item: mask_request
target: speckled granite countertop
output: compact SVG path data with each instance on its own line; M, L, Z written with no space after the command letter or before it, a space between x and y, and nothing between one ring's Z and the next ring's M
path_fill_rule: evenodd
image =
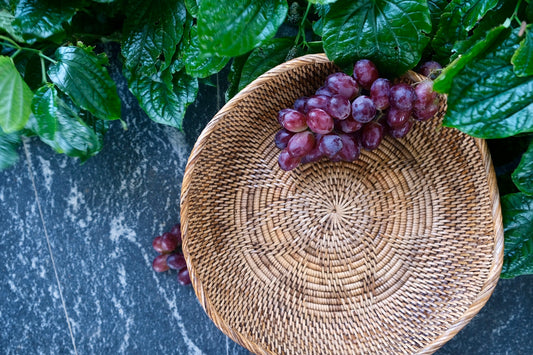
M189 108L185 124L186 133L151 122L139 108L135 100L128 92L116 66L110 70L117 81L123 104L123 118L130 128L125 132L117 121L107 134L103 151L81 166L77 160L53 153L50 148L36 139L27 139L19 150L21 160L13 167L0 173L0 354L249 354L246 350L229 339L214 326L197 301L192 288L179 286L176 281L176 273L157 274L151 270L151 262L156 255L151 246L152 238L167 230L179 220L179 202L181 182L187 159L195 140L207 122L223 104L223 93L214 87L202 86L198 101ZM436 354L533 354L533 276L501 281L488 303L468 326L442 348Z

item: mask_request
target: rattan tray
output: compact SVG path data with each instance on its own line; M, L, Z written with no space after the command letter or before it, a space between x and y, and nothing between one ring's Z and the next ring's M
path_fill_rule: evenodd
M503 234L497 186L486 142L440 125L446 106L444 96L437 119L419 124L403 139L386 138L377 150L363 153L355 163L335 163L327 161L302 166L290 172L279 170L277 163L278 149L274 146L273 137L279 127L276 116L278 110L291 106L296 98L314 93L328 74L338 70L324 55L308 55L278 66L257 79L224 106L203 131L191 153L182 183L181 216L185 255L196 295L210 318L226 335L256 354L359 354L432 353L463 328L488 300L498 280L502 264ZM411 72L403 80L416 81L423 78Z

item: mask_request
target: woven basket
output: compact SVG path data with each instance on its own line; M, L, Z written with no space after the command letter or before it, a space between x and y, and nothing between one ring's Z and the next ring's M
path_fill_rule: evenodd
M488 300L498 280L502 264L503 234L497 186L488 150L484 141L440 125L446 106L446 97L441 96L441 108L436 119L415 125L407 137L397 140L387 137L375 151L363 151L358 161L351 163L322 161L285 172L277 167L279 151L272 140L278 128L277 111L291 105L297 97L313 94L328 74L339 70L323 55L308 55L282 64L258 78L223 107L202 132L190 156L182 184L181 216L184 239L183 249L197 297L210 318L230 338L256 354L354 354L433 353L463 328ZM402 79L409 82L423 80L411 71Z

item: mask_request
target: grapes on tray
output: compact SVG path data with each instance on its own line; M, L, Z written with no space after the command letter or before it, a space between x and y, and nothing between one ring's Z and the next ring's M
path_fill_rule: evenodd
M300 165L315 162L325 158L335 162L341 161L352 162L358 159L362 149L370 151L378 148L385 135L398 139L405 137L413 128L414 122L430 120L439 110L439 99L433 89L432 76L440 71L440 65L435 62L426 62L420 68L420 73L431 78L412 85L379 76L378 70L374 63L366 58L354 63L353 75L338 72L329 75L313 95L296 99L292 108L283 108L278 113L278 121L281 127L274 137L275 144L281 151L278 157L278 163L281 169L287 171L292 170ZM167 249L161 241L154 241L154 248Z
M152 244L155 251L159 253L153 260L152 265L153 270L157 272L164 272L170 269L178 271L178 282L183 285L186 285L191 283L185 259L181 247L182 243L181 226L179 222L173 226L169 232L166 232L161 235L154 238Z

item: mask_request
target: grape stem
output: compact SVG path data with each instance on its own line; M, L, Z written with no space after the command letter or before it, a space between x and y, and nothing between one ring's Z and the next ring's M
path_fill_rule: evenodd
M311 3L309 2L308 2L306 10L302 18L302 20L299 26L298 32L296 37L295 40L295 45L299 45L300 43L300 37L302 40L302 45L308 48L309 47L306 40L305 35L305 22L306 24L308 14L311 7Z
M522 25L522 21L519 19L518 15L518 11L520 6L522 2L522 0L518 0L517 3L517 4L511 17L513 19L518 22L519 25Z

